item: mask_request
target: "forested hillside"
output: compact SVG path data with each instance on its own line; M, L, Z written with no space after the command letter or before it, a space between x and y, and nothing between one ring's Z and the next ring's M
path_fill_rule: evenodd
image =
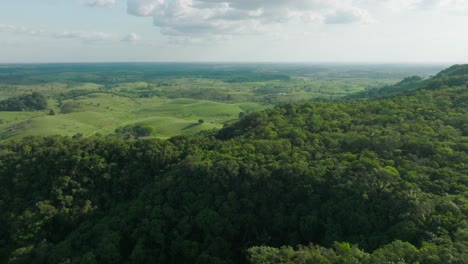
M401 93L410 93L415 90L420 89L438 89L444 87L462 86L465 85L468 78L468 65L455 65L442 71L432 78L425 79L419 76L411 76L394 85L384 87L375 89L371 89L353 94L347 97L351 99L364 98L380 98Z
M323 102L288 104L246 115L241 120L218 131L166 140L134 139L120 135L101 137L32 137L4 143L0 147L0 263L314 263L468 263L468 79L464 72L465 66L456 66L449 69L450 74L440 74L425 81L422 86L378 99L357 100L345 102Z

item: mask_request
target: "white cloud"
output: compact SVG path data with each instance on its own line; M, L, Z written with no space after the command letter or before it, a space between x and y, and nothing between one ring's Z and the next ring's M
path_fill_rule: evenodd
M448 10L451 13L468 15L468 0L425 0L426 4L429 8L440 8Z
M111 7L115 5L116 1L114 0L93 0L91 1L90 1L86 4L90 7Z
M49 32L44 30L38 29L34 29L22 26L18 26L5 24L0 24L0 33L6 33L18 35L22 35L58 39L70 39L79 40L90 43L91 42L118 42L119 38L115 35L103 32L89 31L64 31L59 33L55 32ZM122 41L131 42L135 42L141 39L141 37L135 33L131 33L120 39Z
M448 11L451 12L463 11L468 11L468 0L386 0L382 2L385 6L387 6L394 10L435 10L435 9Z
M8 25L0 24L0 32L12 32L16 31L16 27L11 25Z
M11 25L0 24L0 32L9 33L20 34L24 35L37 36L45 34L45 30L37 29L33 29L21 26L17 26Z
M132 33L129 34L122 39L123 42L136 42L140 40L142 38L137 34L132 32Z
M88 42L93 42L110 40L112 39L112 35L106 33L100 32L77 31L65 31L63 32L55 35L56 38L69 39L77 39Z
M157 9L161 9L165 6L165 1L163 0L128 0L127 3L127 12L130 14L138 16L151 16L155 14Z
M212 35L228 35L249 34L268 31L271 26L282 24L298 19L305 23L319 22L332 24L368 23L371 19L369 13L357 5L361 0L127 0L127 13L137 16L148 16L153 17L154 25L160 28L161 33L166 35L186 37L191 36L195 38Z
M361 22L368 23L372 22L372 19L368 12L364 10L360 9L345 9L341 10L336 10L324 16L324 23L329 24L343 24L356 23Z

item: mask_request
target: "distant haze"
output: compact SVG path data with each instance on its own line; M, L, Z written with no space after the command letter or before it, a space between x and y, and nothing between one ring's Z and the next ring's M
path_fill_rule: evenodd
M223 61L240 62L276 62L401 63L468 63L468 0L254 0L39 0L0 0L0 63L39 62L128 62L136 61L211 62Z

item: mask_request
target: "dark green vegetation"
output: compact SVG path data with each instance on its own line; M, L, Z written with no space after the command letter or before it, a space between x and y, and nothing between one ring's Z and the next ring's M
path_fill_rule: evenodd
M8 140L33 135L66 135L71 136L78 133L88 136L99 134L105 135L114 133L116 129L134 125L142 125L154 129L149 137L166 139L178 135L192 135L204 130L220 129L226 124L237 120L240 113L244 114L269 108L279 103L304 102L317 99L326 100L339 98L358 92L396 83L408 75L428 76L440 70L442 66L368 65L246 64L231 64L129 63L125 64L55 64L33 65L0 65L0 100L12 103L7 108L22 112L10 112L0 111L0 140ZM41 93L47 98L47 107L35 108L25 107L17 99L19 95ZM204 120L203 124L197 125L199 120Z
M136 124L134 125L130 125L120 128L116 129L116 134L121 135L123 135L128 138L132 137L134 138L145 137L149 137L153 132L153 128L149 126L147 126L140 124Z
M154 139L125 140L119 136L32 137L4 142L0 149L0 263L241 263L249 261L255 263L468 263L468 77L463 75L468 66L457 66L449 69L452 74L440 74L426 82L441 85L407 89L385 98L335 102L292 103L245 115L242 119L217 131L188 136L178 136L165 141Z
M33 92L32 94L18 96L7 99L0 102L0 111L28 111L43 110L47 108L47 100L45 96L37 92Z
M411 92L412 90L424 88L433 90L449 86L462 86L466 84L466 80L468 77L468 68L458 65L453 66L438 73L434 78L425 79L419 76L415 76L407 77L398 83L394 85L384 87L375 89L368 89L368 90L349 95L348 98L355 99L359 98L380 97L390 96L394 94Z

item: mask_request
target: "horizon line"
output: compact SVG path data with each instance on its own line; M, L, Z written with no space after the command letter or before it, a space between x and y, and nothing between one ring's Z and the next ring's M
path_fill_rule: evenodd
M0 65L36 65L59 64L296 64L315 65L319 64L350 65L445 65L464 64L468 64L468 62L452 61L380 61L382 62L374 61L305 61L44 61L40 62L0 62Z

